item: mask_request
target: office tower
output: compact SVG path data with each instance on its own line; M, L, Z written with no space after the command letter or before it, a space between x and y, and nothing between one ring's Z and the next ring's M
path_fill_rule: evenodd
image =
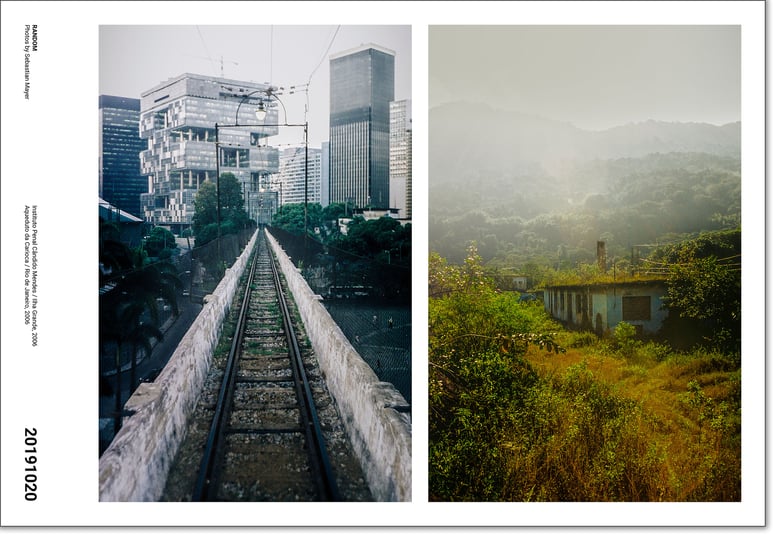
M304 173L306 156L305 147L294 147L283 150L279 156L279 171L278 178L281 195L281 204L303 203L306 196L309 203L321 203L321 149L308 148L308 179Z
M147 148L141 154L141 172L148 177L148 193L141 195L144 219L148 222L168 227L176 233L190 226L194 212L194 199L199 186L207 180L216 181L216 124L219 124L220 173L233 172L241 185L246 209L250 218L259 222L261 191L268 187L270 173L278 172L278 149L267 146L267 137L278 134L278 127L266 127L254 116L257 105L268 85L186 73L160 84L141 95L140 135L147 141ZM278 113L272 98L264 104L269 110L264 123L271 125L278 124ZM229 127L236 124L254 125L258 127Z
M411 103L410 99L390 102L390 208L399 208L399 219L411 219L412 215L412 140Z
M139 154L146 145L139 135L140 100L117 96L99 95L99 196L115 208L137 216L142 214L139 195L147 190L147 179L141 174Z
M321 200L320 202L322 207L327 207L330 203L330 194L329 190L330 186L329 174L330 172L329 168L330 158L330 142L323 142L321 152Z
M330 57L330 133L329 202L348 202L351 206L389 208L389 103L394 100L394 52L375 45L365 45L334 55Z

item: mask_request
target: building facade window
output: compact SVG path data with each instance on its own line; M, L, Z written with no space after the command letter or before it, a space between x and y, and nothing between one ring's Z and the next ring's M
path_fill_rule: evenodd
M622 319L625 321L647 321L651 320L651 300L650 296L624 296L622 299Z

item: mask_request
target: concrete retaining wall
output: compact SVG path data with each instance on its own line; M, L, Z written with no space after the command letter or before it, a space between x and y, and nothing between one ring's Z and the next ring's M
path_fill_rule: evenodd
M374 499L380 501L411 501L411 419L409 414L399 412L395 408L408 406L408 403L392 384L381 382L373 371L352 346L298 271L273 237L266 233L269 244L275 252L295 300L330 391L336 402L353 446L359 458Z
M188 419L195 407L211 363L213 352L219 339L222 325L258 236L256 232L242 254L226 273L154 383L142 383L126 403L125 409L135 414L125 418L121 429L99 461L99 501L156 501L161 497L170 467L184 436Z

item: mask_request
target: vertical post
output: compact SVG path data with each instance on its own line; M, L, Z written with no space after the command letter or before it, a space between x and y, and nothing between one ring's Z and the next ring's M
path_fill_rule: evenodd
M304 176L304 257L306 263L307 261L306 257L308 238L308 120L304 124L305 159Z
M222 266L221 243L221 209L220 186L220 161L219 138L219 124L215 122L215 137L216 159L216 186L217 220L217 247L219 263L220 268Z
M304 123L305 147L305 157L304 180L304 230L306 235L308 228L308 122Z

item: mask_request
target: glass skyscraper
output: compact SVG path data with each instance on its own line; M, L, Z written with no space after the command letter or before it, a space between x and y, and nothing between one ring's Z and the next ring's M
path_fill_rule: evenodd
M390 126L389 103L394 100L394 51L370 44L333 55L330 59L330 131L329 202L346 202L355 207L389 208L389 132Z
M110 204L119 209L136 216L141 216L140 194L147 191L147 179L141 174L139 154L146 145L139 135L140 100L117 96L99 95L99 196Z

